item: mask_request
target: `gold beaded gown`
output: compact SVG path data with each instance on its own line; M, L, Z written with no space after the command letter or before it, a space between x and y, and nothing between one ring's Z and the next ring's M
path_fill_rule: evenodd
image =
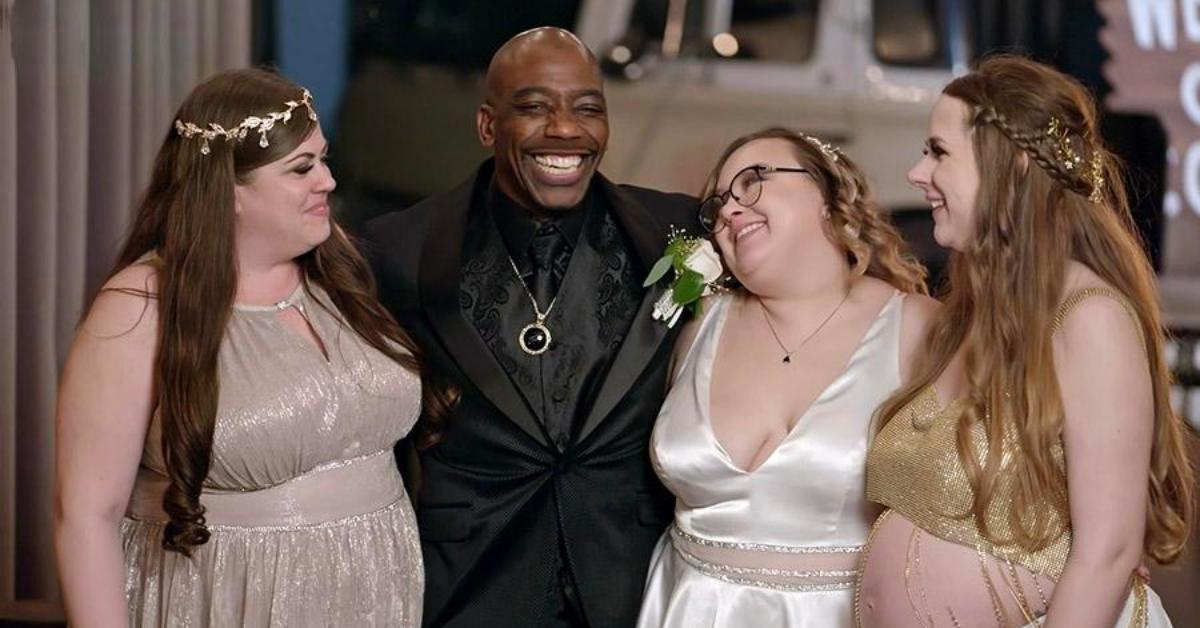
M1021 546L1011 517L1017 480L1006 470L1010 457L1007 452L1018 448L1016 429L1007 430L1002 442L1002 471L986 515L990 537L984 535L972 513L974 492L959 453L957 438L959 420L967 405L964 398L942 405L932 384L924 388L879 430L869 451L866 470L867 498L887 508L877 523L865 553L859 610L860 626L897 625L937 626L974 625L1001 628L1042 625L1044 610L1051 604L1038 579L1056 583L1063 573L1072 545L1072 522L1057 513L1068 512L1067 496L1044 496L1021 513L1030 520L1037 510L1045 515L1049 540L1037 550ZM1172 624L1155 592L1134 577L1116 628L1169 628ZM1051 332L1055 334L1072 308L1087 298L1104 297L1120 302L1136 325L1137 317L1132 305L1119 293L1107 288L1084 288L1070 295L1057 310ZM885 539L905 525L911 526L902 571L875 557L888 551L876 542L881 534ZM938 553L926 551L938 540L968 549L940 563L942 574L925 568ZM989 445L983 426L975 423L968 434L980 465L985 463ZM981 599L992 609L986 623L972 623L970 608ZM1049 452L1065 474L1066 452L1061 438ZM1003 610L1008 599L1017 603L1018 612L1010 614ZM884 609L867 618L875 604ZM945 578L948 562L955 571Z
M336 316L326 296L313 286L311 295L301 287L276 307L235 306L219 355L220 390L211 465L200 499L212 537L189 557L162 549L164 514L160 505L167 480L160 448L161 428L157 413L150 426L134 490L121 529L125 559L125 590L131 626L420 626L424 577L414 515L392 455L393 444L408 433L420 413L420 379L368 345ZM294 307L307 319L321 347L278 320L279 312Z

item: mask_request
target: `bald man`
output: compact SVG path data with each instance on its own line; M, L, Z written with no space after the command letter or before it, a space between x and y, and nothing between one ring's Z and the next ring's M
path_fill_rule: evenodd
M624 627L635 623L651 551L671 518L673 501L657 480L648 456L648 439L667 387L667 365L674 332L650 316L663 287L642 288L642 279L663 251L671 225L698 231L694 198L611 183L597 172L610 135L602 79L595 57L571 32L544 27L515 36L496 53L487 71L485 100L475 117L479 141L494 153L460 187L371 222L367 229L368 246L383 301L422 348L429 384L454 388L461 397L445 417L423 416L418 425L419 488L414 496L426 568L425 625L461 627Z

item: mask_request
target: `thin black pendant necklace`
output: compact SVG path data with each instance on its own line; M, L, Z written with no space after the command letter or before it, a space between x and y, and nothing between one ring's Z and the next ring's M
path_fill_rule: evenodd
M539 355L545 352L550 346L552 339L551 331L544 323L550 314L557 300L556 294L544 312L541 311L535 298L522 276L510 254L508 260L517 278L525 292L534 310L535 320L522 328L517 337L520 348L529 355Z
M765 306L762 302L761 298L756 297L763 315L765 321L774 339L784 353L781 363L790 364L792 355L798 351L810 340L830 321L847 299L850 291L848 290L841 300L818 326L811 332L793 349L789 350L784 344L775 329Z

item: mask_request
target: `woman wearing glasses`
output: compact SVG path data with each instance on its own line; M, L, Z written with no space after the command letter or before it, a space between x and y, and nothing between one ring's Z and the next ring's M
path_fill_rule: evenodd
M678 342L671 388L651 439L655 471L677 497L675 523L664 536L652 562L639 626L739 626L836 627L853 625L853 592L860 552L876 512L864 498L864 464L874 409L904 382L925 325L938 306L924 294L923 267L906 255L899 235L871 199L859 168L836 148L801 133L775 127L737 139L725 151L708 179L700 216L739 287L708 302Z

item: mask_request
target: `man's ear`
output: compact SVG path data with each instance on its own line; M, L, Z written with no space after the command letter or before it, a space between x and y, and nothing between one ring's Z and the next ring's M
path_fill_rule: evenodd
M482 146L486 148L491 148L494 144L495 137L494 132L495 112L491 105L485 103L480 106L476 114L476 128L478 137Z

